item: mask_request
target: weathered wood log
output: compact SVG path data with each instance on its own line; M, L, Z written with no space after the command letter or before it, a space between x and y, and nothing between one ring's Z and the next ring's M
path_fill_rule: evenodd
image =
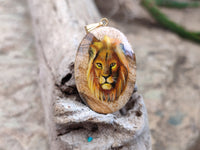
M147 113L142 97L136 91L132 96L127 105L123 109L123 111L119 111L112 114L99 114L93 111L82 102L76 90L74 75L74 62L77 49L80 42L84 35L84 25L98 21L100 16L92 0L72 0L60 0L54 1L46 0L42 1L38 0L29 0L30 9L33 20L33 27L38 55L39 63L39 78L42 100L45 112L46 126L48 130L50 146L52 150L79 149L107 149L126 148L138 150L151 150ZM89 142L86 140L89 136L93 137L93 141Z

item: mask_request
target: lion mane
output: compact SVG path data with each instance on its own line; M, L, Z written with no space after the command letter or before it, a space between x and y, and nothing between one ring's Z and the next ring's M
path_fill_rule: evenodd
M128 62L125 56L124 47L122 43L117 39L113 39L108 37L109 36L104 36L103 40L101 41L97 40L93 41L91 45L90 46L88 53L89 53L89 60L87 74L87 79L89 88L94 96L100 100L110 102L112 102L118 99L118 98L126 88L128 76L129 67L128 66ZM98 67L94 63L101 59L101 60L105 60L105 62L101 64L97 63ZM102 74L106 72L110 75L106 79ZM110 67L107 59L111 59L108 61L115 61L115 63L112 63ZM103 82L104 80L104 83L100 83ZM107 70L104 69L107 68ZM112 83L107 83L110 82Z

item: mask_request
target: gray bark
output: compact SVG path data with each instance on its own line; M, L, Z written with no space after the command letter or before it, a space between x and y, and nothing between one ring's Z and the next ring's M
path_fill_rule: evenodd
M135 92L126 106L120 111L110 114L105 115L96 113L82 103L76 89L74 77L74 62L77 49L81 40L85 34L84 27L87 24L99 21L100 16L92 0L58 0L54 1L46 0L29 0L30 10L32 17L39 62L39 79L43 104L45 112L46 124L47 130L48 128L50 146L52 150L77 149L106 149L115 149L120 148L124 149L147 150L151 149L147 115L146 109L143 100L142 96ZM87 140L88 135L93 137L93 141L89 142Z

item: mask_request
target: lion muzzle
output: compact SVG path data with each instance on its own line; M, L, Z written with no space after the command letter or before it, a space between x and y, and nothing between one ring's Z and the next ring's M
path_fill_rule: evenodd
M102 88L102 89L107 90L111 90L113 88L112 84L114 81L112 77L111 76L107 77L102 76L101 75L100 80L99 82Z
M112 89L112 85L108 83L104 83L101 87L105 90L109 90Z

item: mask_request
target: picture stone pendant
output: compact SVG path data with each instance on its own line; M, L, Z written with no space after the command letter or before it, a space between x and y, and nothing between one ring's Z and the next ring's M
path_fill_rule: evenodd
M123 107L129 100L133 92L135 84L136 78L136 63L135 54L130 45L127 39L123 33L116 29L111 27L106 26L108 22L107 18L102 18L101 22L93 24L86 26L87 33L80 44L77 53L75 63L75 75L76 85L80 96L85 103L94 111L105 114L110 113L117 111Z

